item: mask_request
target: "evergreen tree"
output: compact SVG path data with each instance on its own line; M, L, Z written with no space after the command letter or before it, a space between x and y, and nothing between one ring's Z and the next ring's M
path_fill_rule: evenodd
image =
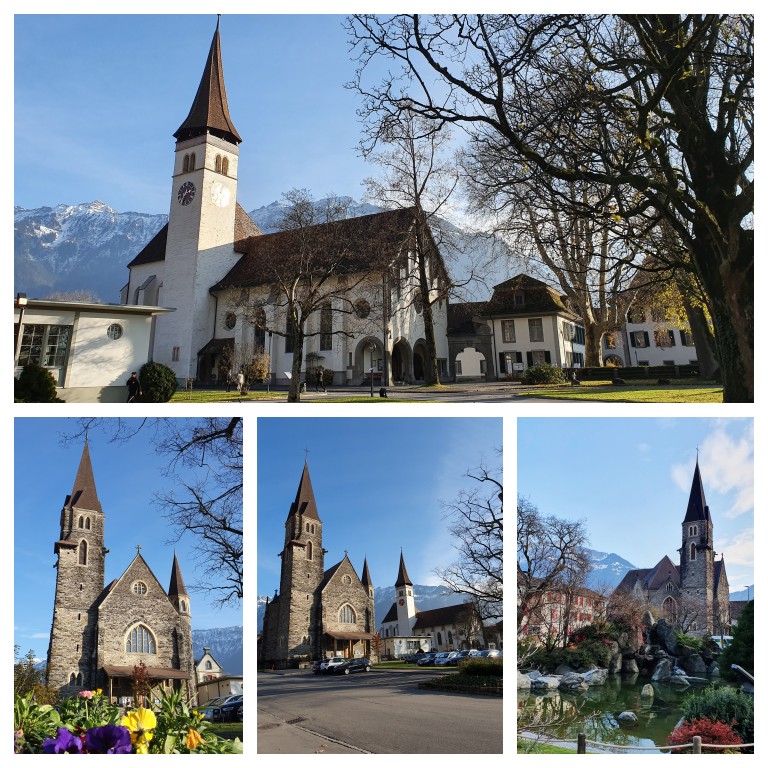
M733 640L720 656L719 665L721 676L726 679L736 681L743 681L743 676L730 668L733 663L743 667L749 674L754 674L754 601L750 601L739 616L738 623L734 631Z

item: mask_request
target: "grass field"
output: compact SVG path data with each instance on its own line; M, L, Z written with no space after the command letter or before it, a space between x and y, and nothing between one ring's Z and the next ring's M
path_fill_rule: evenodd
M553 746L545 743L539 743L519 738L517 740L517 752L520 754L575 754L577 750Z
M236 738L243 740L243 722L232 722L230 723L211 723L208 725L208 729L220 737L229 740L233 740Z
M588 382L579 387L564 386L560 387L545 387L516 394L518 398L532 397L548 399L611 402L658 402L681 403L687 402L702 403L723 403L723 387L715 384L707 385L696 384L662 385L655 384L633 383L619 387L599 382Z

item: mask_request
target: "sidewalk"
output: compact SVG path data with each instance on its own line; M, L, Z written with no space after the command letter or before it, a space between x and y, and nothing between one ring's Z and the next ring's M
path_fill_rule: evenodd
M271 715L259 710L257 716L257 754L367 754L365 751L337 742L316 734L298 724L288 724Z

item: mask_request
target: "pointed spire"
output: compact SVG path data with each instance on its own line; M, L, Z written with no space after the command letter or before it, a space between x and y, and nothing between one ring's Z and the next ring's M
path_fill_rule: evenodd
M178 142L209 132L234 144L240 144L242 140L235 128L230 116L224 81L219 30L220 18L216 28L203 74L192 106L186 119L174 134Z
M65 502L65 506L76 507L96 511L102 513L101 505L97 495L88 443L86 438L79 466L74 483L72 492Z
M372 587L372 581L369 570L366 557L364 560L361 582L366 589Z
M413 584L410 579L408 575L403 556L402 551L401 552L400 561L398 574L396 584L395 582L395 587L404 586L406 585L413 586Z
M175 551L174 556L170 583L168 591L169 597L181 595L187 595L179 563Z
M711 521L709 507L707 506L697 456L697 460L694 473L686 514L683 522L686 523L703 520Z
M301 478L295 499L289 511L289 516L299 514L306 518L319 520L314 494L312 487L307 463L305 462Z

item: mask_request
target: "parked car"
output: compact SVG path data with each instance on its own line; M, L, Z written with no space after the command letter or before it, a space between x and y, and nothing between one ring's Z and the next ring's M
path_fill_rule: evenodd
M467 659L475 657L479 657L480 651L473 649L463 650L458 652L457 655L450 659L450 665L456 666L461 662Z
M363 657L361 658L347 659L341 664L335 664L330 670L335 674L343 674L347 675L354 672L366 672L371 671L372 666L370 660L367 658Z
M222 704L218 707L219 717L220 722L231 722L242 721L243 701L243 695L236 695L229 698Z
M485 658L497 658L502 657L502 651L495 649L485 649L480 652L480 657Z
M446 666L449 662L449 658L451 658L452 654L455 654L457 652L441 652L436 655L434 662L434 666Z
M342 657L331 657L320 660L317 672L321 674L326 674L332 672L334 667L344 663L349 660Z
M437 652L429 652L424 654L423 654L417 662L417 666L430 666L434 664L434 660L437 655Z
M226 696L218 697L208 702L197 710L202 713L204 718L214 722L218 722L222 720L222 715L221 708L234 698L239 696L235 694L231 694Z

